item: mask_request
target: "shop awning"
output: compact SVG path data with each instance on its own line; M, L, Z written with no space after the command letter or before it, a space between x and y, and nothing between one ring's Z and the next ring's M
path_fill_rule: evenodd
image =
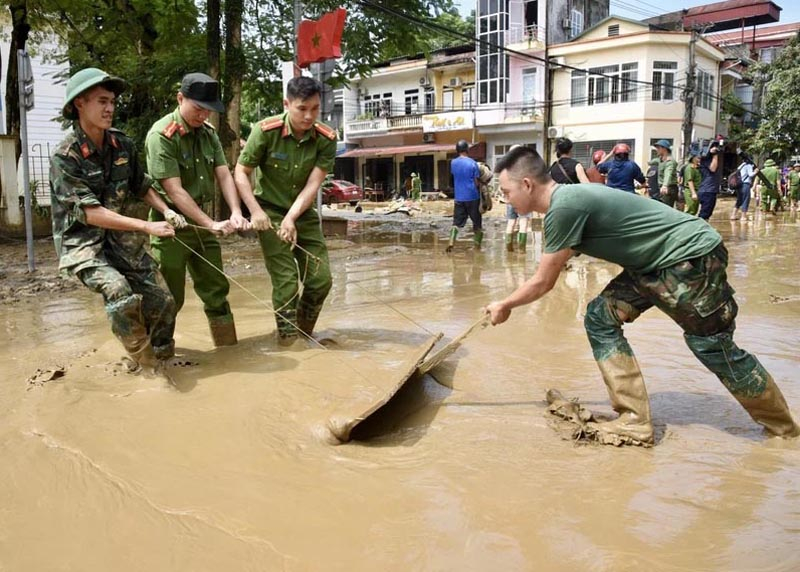
M365 157L388 156L403 154L422 154L443 151L455 151L455 145L451 143L442 144L426 144L384 147L371 147L352 149L341 154L337 157Z

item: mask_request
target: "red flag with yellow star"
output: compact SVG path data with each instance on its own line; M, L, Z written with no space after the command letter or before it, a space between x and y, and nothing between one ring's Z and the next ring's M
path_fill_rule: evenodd
M346 11L343 7L332 12L324 14L318 21L304 20L299 24L297 48L297 65L302 68L307 67L312 63L322 62L328 59L341 57L341 42L346 16Z

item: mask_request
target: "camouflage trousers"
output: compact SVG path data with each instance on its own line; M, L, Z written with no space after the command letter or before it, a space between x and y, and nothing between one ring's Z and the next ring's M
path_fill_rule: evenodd
M290 244L281 241L274 230L259 232L259 240L266 267L272 282L272 302L277 313L276 320L279 337L286 338L299 336L298 327L306 334L311 334L332 284L328 253L316 211L309 210L296 221L297 237L297 244L317 258L316 260L298 248L292 249ZM266 209L274 228L279 228L284 214L270 209Z
M765 391L768 374L757 359L734 343L733 336L738 307L733 297L734 291L727 281L726 269L729 255L721 243L706 255L682 262L650 274L640 274L624 271L610 282L600 295L588 305L585 320L585 327L596 361L601 362L620 354L632 356L633 352L623 334L622 322L632 322L643 312L654 306L660 309L677 323L684 330L684 339L692 352L725 386L734 395L740 397L756 397Z
M120 256L105 252L105 259L97 259L96 265L77 271L77 278L90 289L103 295L107 315L111 323L112 331L126 349L141 346L144 340L135 339L143 335L148 337L158 359L165 359L174 355L174 348L171 344L159 345L157 340L170 339L166 334L174 330L176 308L174 300L168 289L164 279L148 256L149 263L136 267Z

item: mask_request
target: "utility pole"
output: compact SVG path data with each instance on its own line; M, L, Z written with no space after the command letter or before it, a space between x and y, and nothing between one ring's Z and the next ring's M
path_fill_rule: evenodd
M29 56L25 50L19 49L17 53L17 61L20 119L21 161L23 175L24 209L26 236L28 271L32 272L36 270L34 257L32 215L32 202L30 186L27 122L27 112L34 108L33 81L33 73Z
M686 78L686 87L683 95L684 103L684 116L682 126L682 134L683 154L684 158L688 153L692 140L692 135L694 128L696 84L696 45L698 37L697 29L692 28L689 46L689 61Z

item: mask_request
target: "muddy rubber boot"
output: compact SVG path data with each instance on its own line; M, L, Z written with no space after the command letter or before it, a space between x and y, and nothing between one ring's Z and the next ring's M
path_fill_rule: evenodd
M458 227L452 227L450 231L448 246L446 248L446 253L451 253L453 250L458 233Z
M761 395L754 397L745 397L733 395L744 408L755 422L761 425L770 433L775 436L790 438L800 436L800 429L793 419L791 413L783 395L771 376L767 374L766 388Z
M515 233L506 233L505 236L505 243L507 252L513 252L514 250L514 234L517 234Z
M517 238L518 238L518 248L519 252L523 253L526 252L526 248L527 240L528 237L527 233L520 233Z
M732 213L730 217L730 220L736 220L739 218L740 214L740 210L739 208L735 208Z
M611 421L587 424L588 434L600 443L615 445L634 445L651 446L654 442L648 395L638 363L634 356L619 353L597 363L605 381L613 409L620 414L618 418Z
M236 345L238 342L235 325L232 316L226 316L219 318L209 318L209 326L213 344L215 347L230 346Z
M482 230L474 231L473 240L475 250L481 250L482 241L483 239L484 233Z

